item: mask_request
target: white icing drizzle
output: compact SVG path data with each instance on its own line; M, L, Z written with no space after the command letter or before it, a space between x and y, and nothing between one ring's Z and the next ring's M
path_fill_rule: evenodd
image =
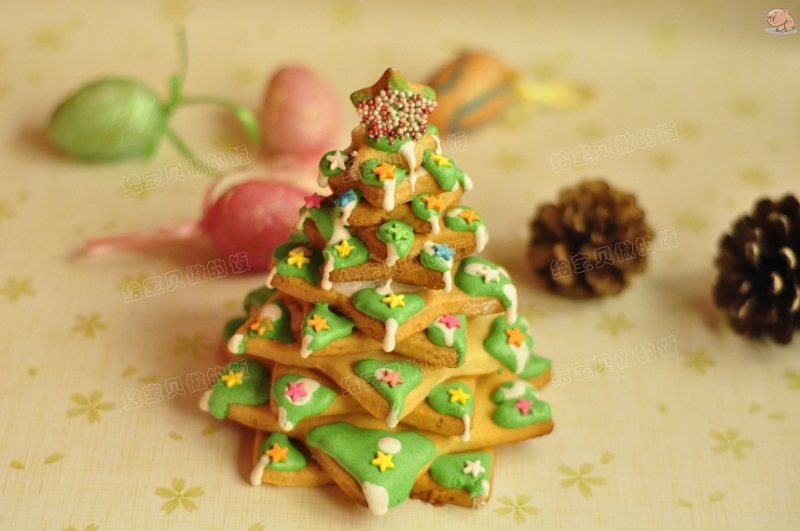
M441 229L441 220L438 214L434 214L427 220L431 226L431 230L432 234L439 234Z
M281 428L286 431L292 431L294 427L292 422L288 421L287 416L287 412L285 408L279 406L278 413L278 421Z
M306 211L302 213L297 223L296 228L297 230L302 231L306 220L310 218L309 210L306 210Z
M371 512L376 515L382 515L388 512L389 498L389 494L385 487L380 486L367 481L361 485L364 496Z
M441 140L440 139L438 135L431 135L434 140L435 144L436 144L435 151L436 154L441 155L443 151L442 150Z
M246 338L243 334L239 333L235 333L229 340L227 345L228 351L234 354L240 354L240 347L246 343Z
M209 412L209 403L211 396L213 393L213 388L212 388L205 391L201 397L198 404L200 409L205 412Z
M390 242L385 244L386 246L386 253L387 255L384 262L388 267L393 267L399 259L399 256L395 244Z
M478 226L475 232L475 240L476 252L482 252L485 248L489 241L489 237L487 229L485 224L483 224Z
M310 349L310 345L314 338L315 337L309 334L303 336L302 341L300 352L300 356L303 358L307 358L314 352Z
M330 275L334 268L334 256L332 252L328 254L324 265L322 277L320 285L322 289L327 290L332 290L333 285L330 279Z
M379 281L383 284L381 286L376 288L376 293L380 294L385 296L392 292L392 279L388 279L384 281Z
M259 313L259 319L266 319L268 318L274 321L280 319L283 314L280 307L276 304L272 303L264 304Z
M506 310L506 321L510 324L514 323L517 319L517 309L518 307L517 292L516 288L513 284L509 283L503 286L502 290L511 303Z
M390 317L384 322L385 328L385 332L382 344L383 351L387 352L391 352L394 350L396 342L396 335L399 327L398 323L394 318Z
M488 498L490 487L490 482L486 479L481 480L481 485L483 492L479 503L481 506L487 504Z
M454 339L456 328L449 328L437 320L432 324L437 328L438 328L442 331L444 338L444 342L447 347L453 347Z
M395 192L397 183L395 178L390 179L386 179L383 183L383 191L382 208L386 211L392 211L395 207Z
M391 428L395 428L399 422L399 410L393 405L386 419L387 426Z
M447 270L443 272L442 276L444 284L444 292L451 292L452 288L452 269ZM452 262L451 260L450 265L451 269L452 267Z
M485 283L495 282L499 282L500 278L499 274L500 270L478 262L472 262L463 267L466 274L478 277L483 278Z
M271 290L273 287L272 282L277 272L277 267L273 267L269 272L266 278L265 283L266 287L270 288Z
M412 193L416 190L415 189L417 178L416 169L417 163L415 150L416 142L409 140L402 145L399 150L399 153L405 161L408 169L408 177L410 189Z
M512 344L508 345L513 353L515 358L515 365L514 374L521 374L525 367L530 356L531 352L526 342L522 341L524 342L519 346Z
M517 380L509 387L501 387L497 390L502 394L504 400L510 400L516 398L522 397L526 391L535 391L535 389L529 382L522 380Z
M250 477L250 481L251 485L256 486L260 486L262 482L263 475L266 468L271 462L269 455L263 454L259 459L258 463L254 467L251 472Z
M301 383L305 384L306 395L300 398L294 403L290 398L289 400L293 405L298 406L302 406L307 404L312 398L314 393L319 389L320 385L317 381L312 379L306 378L301 378L294 383Z
M467 413L462 416L462 421L464 425L464 432L460 435L460 439L464 442L470 441L471 418Z
M317 179L317 183L319 187L324 188L328 187L329 183L329 177L325 175L320 171L318 174Z
M467 192L472 190L474 185L472 179L465 173L463 174L464 180L464 191L468 191Z
M401 451L402 447L401 442L397 439L393 437L384 437L379 439L377 445L379 450L387 454L395 454Z

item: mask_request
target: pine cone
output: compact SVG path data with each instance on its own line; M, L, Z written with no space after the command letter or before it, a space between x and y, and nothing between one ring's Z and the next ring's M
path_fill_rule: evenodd
M726 312L733 328L738 332L751 337L770 336L777 342L785 344L791 341L794 330L800 327L800 270L797 263L800 256L800 205L794 196L788 195L778 202L765 199L758 201L751 215L745 215L735 222L730 233L723 236L720 243L720 252L716 260L718 271L713 293L716 304Z
M600 179L583 181L573 188L560 191L557 204L546 203L540 207L531 223L532 236L529 249L529 261L534 274L545 282L549 288L570 296L581 297L599 296L617 293L626 288L629 274L645 269L647 254L652 252L654 244L652 231L645 222L645 214L638 205L634 196L611 187L606 181Z

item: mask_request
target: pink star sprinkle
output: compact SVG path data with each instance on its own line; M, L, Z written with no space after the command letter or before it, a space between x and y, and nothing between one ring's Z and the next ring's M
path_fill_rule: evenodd
M324 197L316 193L311 194L313 195L305 196L304 198L305 202L305 206L307 209L314 208L320 208Z
M307 392L305 387L305 383L301 381L302 382L289 382L286 391L285 389L285 394L294 404L302 398L307 396Z
M445 314L440 317L439 322L445 326L449 329L457 328L461 328L461 324L458 318L449 314Z
M405 382L401 379L399 371L394 371L389 369L385 369L381 381L386 383L392 388L399 384L403 384Z
M525 400L521 398L513 405L518 409L522 415L529 415L530 408L533 402L532 400Z

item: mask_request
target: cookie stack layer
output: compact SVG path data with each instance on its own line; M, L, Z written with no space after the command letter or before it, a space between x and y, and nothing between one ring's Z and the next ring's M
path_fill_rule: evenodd
M315 486L333 483L358 502L381 515L410 497L434 503L478 507L488 502L495 463L494 447L547 434L554 429L549 406L536 393L550 378L550 362L532 352L533 342L524 319L517 315L517 292L504 268L471 254L484 249L489 237L479 212L461 203L463 193L473 188L470 178L443 152L437 130L426 121L436 102L431 88L414 84L390 68L375 85L350 96L362 120L347 149L328 152L320 161L320 186L332 189L331 196L309 195L300 211L297 234L275 250L266 287L249 294L244 303L249 317L236 322L227 333L231 362L204 397L200 406L218 418L228 418L256 429L252 484Z

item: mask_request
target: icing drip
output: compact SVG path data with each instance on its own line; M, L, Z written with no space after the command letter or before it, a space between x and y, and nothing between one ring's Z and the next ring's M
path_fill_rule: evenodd
M444 284L444 292L449 293L452 289L452 269L447 271L443 272L442 276ZM452 268L452 263L451 266Z
M309 219L310 215L308 210L302 214L299 219L297 223L296 228L297 230L302 231L306 220Z
M476 252L482 252L487 244L489 239L488 233L485 225L480 225L475 232L476 248Z
M464 442L470 441L471 418L467 413L462 416L462 420L464 424L464 432L460 435L460 439Z
M436 213L430 217L428 221L431 226L431 230L432 234L439 234L441 229L440 218Z
M526 391L533 391L534 389L531 384L523 380L515 380L511 386L501 387L496 391L501 393L503 400L509 400L523 396Z
M213 392L213 389L207 389L201 397L199 403L199 408L205 412L209 412L209 401Z
M390 410L389 414L387 416L386 421L388 428L394 428L398 425L399 421L399 410L394 405Z
M471 191L473 188L473 182L469 176L465 173L463 175L464 184L463 185L464 191Z
M333 285L330 279L330 274L334 268L334 257L331 252L327 257L324 265L322 278L321 281L321 288L327 291L332 289Z
M317 179L317 183L320 188L324 188L328 187L329 183L329 177L325 175L320 171L318 174Z
M271 461L268 455L265 454L260 457L258 462L252 470L250 476L250 483L254 486L258 486L262 484L262 480L265 469L269 465Z
M381 295L387 295L392 292L392 279L387 279L383 285L382 287L376 288L376 293L380 294Z
M234 354L240 354L244 353L244 347L246 343L246 337L240 333L235 333L229 340L227 345L228 351Z
M388 267L393 267L398 260L399 260L399 256L396 247L393 243L386 243L386 250L387 256L384 262Z
M398 329L398 322L393 318L391 317L385 321L385 333L384 338L382 344L382 349L386 352L391 352L394 350L396 341L396 336Z
M312 354L312 350L310 349L310 345L314 338L314 336L310 335L304 335L302 341L300 352L300 356L303 358L308 358Z
M280 307L276 304L272 303L268 303L263 306L260 311L259 316L260 319L270 319L276 321L282 317L282 312Z
M378 449L385 453L390 454L395 454L400 452L402 448L401 442L397 439L393 437L384 437L379 439L377 445L378 445Z
M287 416L287 412L285 408L279 406L278 415L278 420L280 427L286 431L290 431L294 429L294 424L288 420Z
M504 294L512 303L507 307L506 312L506 320L509 324L513 324L517 319L517 309L518 305L517 296L517 290L513 284L509 283L509 284L504 285L502 289Z
M273 267L268 274L266 278L265 283L266 287L272 289L273 287L272 282L277 272L277 267Z
M443 153L442 148L441 141L438 135L431 135L434 140L436 145L435 152L435 153L440 155Z
M454 341L455 333L458 328L450 328L448 327L437 319L437 320L433 325L442 331L444 338L444 342L447 347L452 347Z
M367 481L362 484L362 490L370 511L376 515L383 515L388 511L389 499L388 491L383 487Z
M382 208L387 211L392 211L395 207L395 201L396 179L386 179L383 183L383 189L384 193L382 201Z
M412 193L415 191L417 177L416 170L417 163L415 150L416 142L412 141L407 141L400 147L399 152L405 161L408 169L408 177L410 189Z

